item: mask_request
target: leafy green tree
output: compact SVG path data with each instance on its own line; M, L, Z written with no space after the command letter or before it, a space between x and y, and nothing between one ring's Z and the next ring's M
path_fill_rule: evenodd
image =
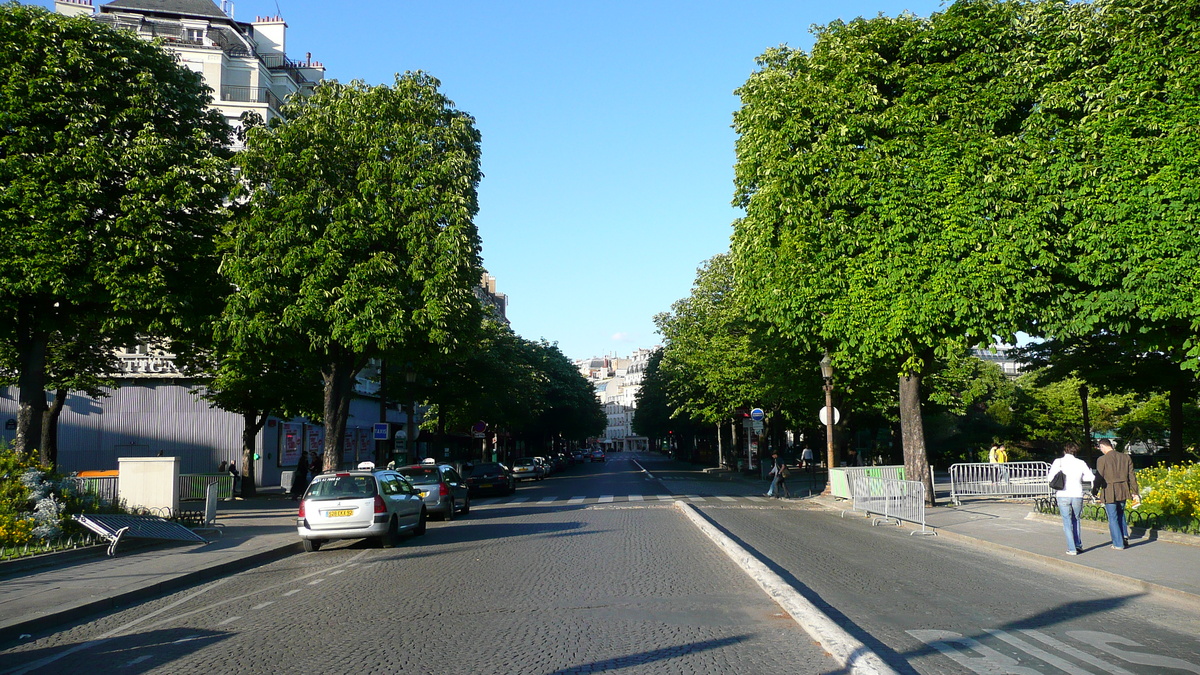
M308 98L294 98L284 107L285 123L248 130L245 149L236 157L244 184L239 196L243 201L222 268L236 288L239 329L264 341L277 328L293 332L306 342L318 362L323 384L323 420L326 430L325 469L337 468L355 378L369 359L428 344L446 354L458 348L460 335L474 331L482 319L474 289L481 279L480 240L472 218L476 215L480 136L471 118L440 93L437 79L420 72L398 75L392 86L323 82Z
M760 60L761 69L739 90L743 103L734 120L739 133L736 204L747 211L735 228L732 250L738 278L751 318L766 321L801 353L832 353L839 384L881 368L890 368L900 379L900 405L906 468L932 491L921 414L921 381L937 360L998 336L1008 340L1030 319L1029 297L1049 282L1036 271L1045 267L1041 224L1023 215L1021 198L1006 182L1021 166L1011 148L1034 97L1010 72L1027 38L1019 30L1020 2L959 2L927 21L910 15L834 23L819 29L811 54L786 48L771 49Z
M668 402L666 379L661 367L664 349L658 348L650 355L636 399L636 406L631 425L635 434L645 436L653 441L667 438L671 425L672 410Z
M209 94L200 77L161 49L125 31L114 31L86 18L65 18L35 7L9 4L0 7L0 110L4 131L0 138L0 226L6 234L0 244L0 302L11 319L0 328L0 338L12 351L20 391L16 450L29 450L41 439L52 342L62 346L83 336L70 333L76 327L99 323L101 336L128 329L167 338L194 320L196 306L204 301L203 282L215 274L214 242L230 180L225 145L231 133L221 114L208 109ZM87 370L100 364L75 360ZM89 370L78 377L99 375Z

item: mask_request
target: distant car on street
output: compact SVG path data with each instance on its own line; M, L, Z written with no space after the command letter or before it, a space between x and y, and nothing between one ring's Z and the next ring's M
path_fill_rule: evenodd
M386 547L396 546L401 532L410 532L416 535L425 534L428 510L418 490L396 471L361 469L320 474L312 480L301 499L297 516L297 529L306 552L316 552L326 542L339 539L371 539Z
M429 514L448 521L453 519L456 515L467 515L470 510L470 493L466 482L452 466L430 462L424 462L420 464L400 467L395 470L409 480L420 492L425 501Z
M512 469L515 480L542 480L545 476L543 467L532 457L523 457L514 461Z
M606 462L606 455L603 450L598 449L593 451L590 456L590 462Z
M465 477L469 490L474 494L480 494L488 492L506 495L511 494L515 491L516 480L512 472L503 464L495 462L473 464L469 470L464 469Z

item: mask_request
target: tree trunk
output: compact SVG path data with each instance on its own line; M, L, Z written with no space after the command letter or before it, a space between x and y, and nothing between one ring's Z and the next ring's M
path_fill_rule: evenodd
M725 465L723 446L723 440L722 436L723 432L723 422L718 422L716 425L717 439L717 451L718 467L721 467Z
M1081 402L1081 407L1083 426L1083 430L1080 457L1084 459L1088 459L1092 457L1093 453L1092 434L1089 410L1089 389L1086 383L1080 385L1078 389Z
M933 487L932 474L929 467L924 437L920 386L922 377L918 374L900 375L899 390L901 427L905 471L908 480L920 481L925 485L927 506L932 506L936 503Z
M46 356L48 337L35 306L36 301L22 300L18 305L16 320L16 343L19 368L18 382L19 392L18 398L17 429L12 449L24 453L36 450L35 444L41 442L43 421L47 407L46 400Z
M328 471L335 471L340 468L343 451L349 408L354 378L357 372L347 360L334 358L322 372L324 387L324 397L323 414L326 433L324 445L325 457L323 470Z
M241 486L242 487L241 496L249 498L256 496L257 491L256 486L257 482L255 456L257 436L265 424L268 416L267 412L263 411L260 416L257 411L243 411Z
M1168 395L1170 433L1168 441L1168 456L1170 464L1180 464L1185 461L1183 436L1184 418L1184 402L1191 388L1175 385L1170 388Z
M40 451L40 458L42 463L53 468L57 468L57 421L65 404L65 400L69 392L64 389L56 389L55 394L50 406L43 414L43 420L41 432Z

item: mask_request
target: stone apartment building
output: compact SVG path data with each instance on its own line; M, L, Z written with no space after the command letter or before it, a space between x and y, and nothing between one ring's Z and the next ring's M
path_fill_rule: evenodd
M633 433L632 422L637 403L637 396L650 356L654 350L638 348L630 357L620 358L614 356L596 357L575 362L582 375L592 383L597 397L604 409L607 420L607 426L603 436L599 441L609 449L615 451L648 449L648 439Z

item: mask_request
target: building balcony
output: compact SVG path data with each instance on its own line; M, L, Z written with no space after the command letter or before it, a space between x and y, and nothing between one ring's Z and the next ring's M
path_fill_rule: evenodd
M267 104L269 108L279 112L282 104L281 100L267 87L258 87L223 85L221 89L220 96L222 102L234 102Z

